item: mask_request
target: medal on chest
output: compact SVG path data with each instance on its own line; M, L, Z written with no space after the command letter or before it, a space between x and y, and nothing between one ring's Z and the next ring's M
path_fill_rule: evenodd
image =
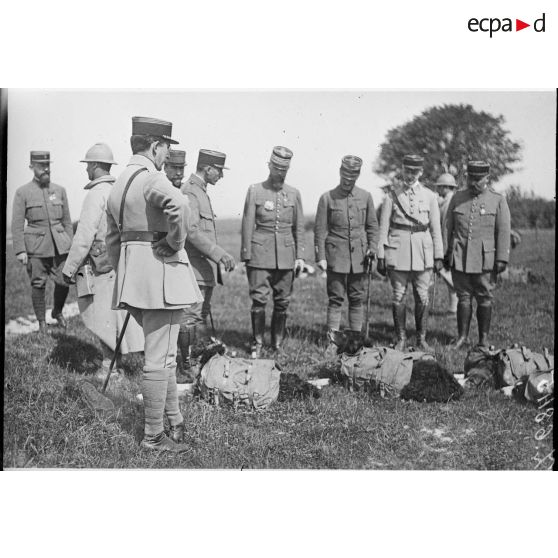
M49 198L50 201L54 201L56 198L56 194L54 193L50 195Z
M486 212L484 204L482 204L479 211L480 215L482 215L486 214Z
M274 202L270 200L267 200L264 205L264 209L268 211L270 211L274 210L275 206Z

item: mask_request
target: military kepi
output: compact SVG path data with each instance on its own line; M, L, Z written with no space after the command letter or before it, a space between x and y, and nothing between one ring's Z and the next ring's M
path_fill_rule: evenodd
M50 152L48 151L31 151L30 154L30 162L31 164L36 163L50 163L51 161L50 156Z
M362 160L360 157L352 155L346 155L342 160L340 169L342 174L351 176L355 176L359 175L362 165Z
M413 154L409 154L404 156L403 161L403 166L412 169L423 169L424 160L421 156Z
M290 149L282 146L277 146L273 148L273 150L270 159L270 161L274 166L282 168L289 168L290 164L293 153Z
M169 156L166 163L175 166L179 166L183 167L186 166L186 152L182 150L169 150Z
M159 137L171 144L178 144L178 141L171 139L172 131L172 123L167 121L157 119L148 117L134 116L136 117L132 117L132 135L138 135Z
M221 169L229 169L225 165L226 156L225 153L207 149L200 149L198 157L198 162L197 164L198 168L208 165Z
M489 174L490 168L489 164L483 161L469 161L467 165L467 173L472 176L484 176Z

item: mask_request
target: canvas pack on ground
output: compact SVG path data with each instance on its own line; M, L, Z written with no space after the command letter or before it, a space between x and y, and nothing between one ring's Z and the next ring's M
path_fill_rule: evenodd
M540 371L546 371L554 367L554 358L545 347L543 354L534 352L525 347L514 344L511 348L500 351L498 355L497 368L497 375L498 387L512 386L519 380L524 377Z
M252 359L232 358L225 355L217 354L205 363L198 378L198 386L201 397L212 404L229 404L233 406L259 410L263 410L277 400L279 392L281 371L273 359Z
M420 352L412 352L406 353L385 347L363 347L354 355L341 354L341 375L348 388L352 390L363 389L367 391L379 392L383 396L398 396L403 388L410 382L412 373L413 363L418 360L424 359L435 360L431 354Z

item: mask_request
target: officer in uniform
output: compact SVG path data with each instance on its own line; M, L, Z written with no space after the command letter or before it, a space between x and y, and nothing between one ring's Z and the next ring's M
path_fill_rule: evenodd
M265 309L270 287L273 291L274 308L271 324L271 341L273 350L279 350L283 341L288 307L292 293L294 276L300 272L304 265L304 220L300 192L284 182L288 171L293 153L289 148L279 146L274 147L268 164L269 176L265 181L250 186L247 193L242 221L241 260L246 263L250 296L252 300L251 316L253 333L252 356L260 357L262 347L265 327Z
M425 340L426 332L428 298L428 290L431 280L433 266L437 271L443 267L443 251L439 211L436 195L419 182L423 169L423 157L416 155L406 155L403 159L403 182L394 186L383 202L380 223L380 238L378 248L378 260L377 271L383 275L388 274L393 290L393 317L397 340L395 348L403 351L406 346L406 308L404 298L409 280L412 284L415 303L415 320L417 335L417 347L423 350L431 350Z
M190 207L190 219L188 235L185 247L199 287L204 299L202 303L194 306L185 312L185 318L180 327L178 342L182 358L182 367L187 376L184 380L192 380L197 370L187 371L195 364L191 360L191 349L197 338L205 343L209 338L207 321L211 311L211 301L213 290L217 283L223 284L220 265L227 271L232 271L235 267L235 259L218 245L215 223L215 217L207 190L209 185L215 185L223 176L223 169L228 169L225 166L226 154L216 151L200 149L196 170L182 186L181 192L187 196Z
M479 333L479 345L487 347L492 312L493 292L497 275L506 269L510 251L510 213L505 197L489 188L489 164L483 161L470 161L467 166L467 189L456 192L449 204L447 215L446 231L448 244L444 262L447 269L451 269L453 282L458 298L457 319L458 337L453 346L458 349L467 343L472 313L472 297L477 300L477 321Z
M103 366L108 367L127 313L123 310L115 311L111 309L111 301L114 288L115 272L109 260L106 248L107 218L106 211L109 194L116 179L110 173L112 165L117 164L109 146L104 143L97 143L90 148L81 162L87 164L86 170L89 180L84 189L87 193L83 203L76 232L67 258L62 271L65 282L69 285L77 280L92 287L81 293L79 282L77 290L77 300L81 317L85 326L99 337L104 354ZM128 323L118 354L143 351L144 341L142 329L133 320Z
M458 187L453 175L449 173L445 173L439 176L435 184L438 195L443 243L444 253L447 251L447 237L445 233L446 229L448 207L453 196ZM449 304L449 312L455 314L457 310L457 295L454 288L450 272L442 268L439 273L444 280L448 288Z
M167 177L174 187L181 188L184 176L184 169L186 165L186 152L182 150L177 150L171 149L169 153L168 159L164 166L164 170Z
M61 313L68 293L68 287L62 278L62 269L72 242L73 232L66 191L63 187L50 182L50 153L46 151L30 151L30 168L33 172L33 179L28 183L18 188L15 194L13 206L12 229L14 251L19 262L26 266L31 282L33 308L39 324L39 332L47 332L46 322L45 289L48 276L55 282L52 316L62 327L66 327L66 321Z
M141 385L145 414L144 438L140 444L143 448L161 451L183 451L184 426L178 403L176 376L177 339L183 309L203 300L190 265L184 246L187 234L189 213L187 198L171 185L161 171L167 159L170 145L178 143L171 138L172 126L170 122L144 117L133 117L131 143L133 156L112 187L107 206L107 249L116 274L112 309L127 309L143 329L145 340L144 350L145 358ZM163 425L165 413L170 425L170 438L165 435Z
M349 301L349 329L358 333L362 330L363 314L363 303L365 296L365 273L376 256L378 237L378 222L371 194L355 185L360 173L363 159L349 154L341 160L339 185L321 196L318 204L314 229L315 253L318 267L327 272L327 292L328 296L327 321L329 343L325 356L333 356L336 352L337 347L331 340L335 332L339 330L343 303L347 293Z

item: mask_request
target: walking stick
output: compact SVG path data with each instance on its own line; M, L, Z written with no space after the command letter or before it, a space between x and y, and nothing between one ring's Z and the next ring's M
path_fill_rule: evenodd
M109 368L108 372L103 385L102 390L103 395L107 388L110 377L115 363L122 343L123 339L130 317L130 313L127 312L117 343Z

